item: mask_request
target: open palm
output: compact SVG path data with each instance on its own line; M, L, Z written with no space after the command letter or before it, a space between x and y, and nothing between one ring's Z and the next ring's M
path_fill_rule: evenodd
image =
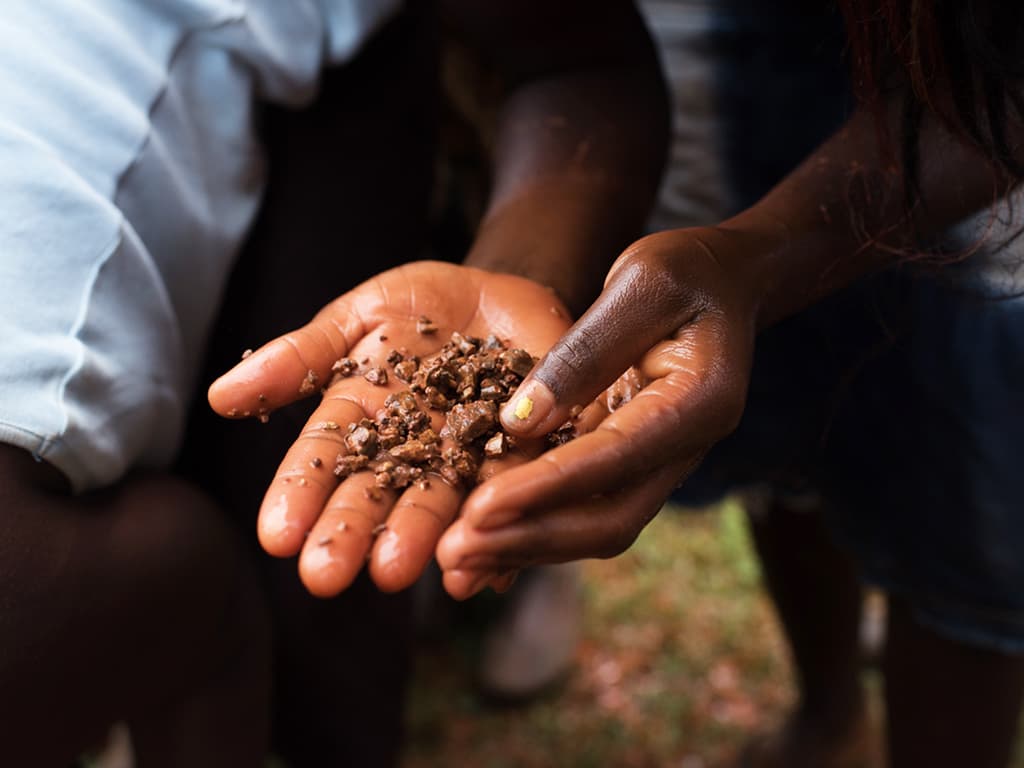
M416 262L385 272L351 290L321 310L308 325L268 343L215 382L208 392L211 405L219 414L231 417L264 414L317 391L332 379L332 365L344 356L382 366L390 351L403 348L423 359L437 352L453 333L483 337L492 334L535 355L541 355L568 329L568 313L552 291L524 278L438 262ZM390 591L405 588L415 581L429 561L437 541L456 516L466 489L436 479L423 487L414 484L402 491L375 488L374 473L360 471L339 482L331 470L341 449L347 424L376 416L388 395L408 387L391 376L386 384L375 384L358 375L338 380L325 390L323 400L289 449L267 491L258 516L259 541L269 554L284 557L298 554L301 579L312 593L326 597L345 590L369 559L370 574L380 588ZM488 462L482 472L491 473L526 460L528 450ZM437 332L420 333L416 321L425 315L433 322ZM436 432L444 424L443 414L431 412Z

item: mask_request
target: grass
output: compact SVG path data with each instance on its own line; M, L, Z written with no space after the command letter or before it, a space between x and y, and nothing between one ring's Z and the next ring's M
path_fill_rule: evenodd
M776 725L794 699L791 676L782 639L763 589L742 510L734 501L713 510L695 513L667 507L626 554L612 560L586 562L584 572L587 608L584 632L573 675L561 688L525 709L497 709L484 706L472 693L472 663L476 633L465 627L445 642L421 650L408 716L409 742L403 768L448 768L453 765L474 768L663 768L709 768L727 760L753 733ZM878 675L865 674L875 713L881 712ZM1011 767L1024 768L1024 738ZM483 614L494 607L497 598L480 602Z
M484 706L472 692L472 665L479 626L498 606L498 597L486 596L468 602L469 620L455 624L456 633L421 649L408 712L409 738L404 768L711 768L735 752L753 732L776 725L794 699L784 647L761 583L741 508L734 501L700 514L667 507L626 554L612 560L586 562L584 572L587 607L584 634L573 675L561 688L526 709L497 709ZM880 679L870 671L865 676L875 715L880 711ZM1024 727L1011 767L1024 768ZM287 768L281 761L271 760L266 768Z
M625 554L612 560L585 563L586 622L574 676L558 691L528 708L496 710L483 707L470 692L473 637L422 652L410 709L410 741L405 768L462 765L489 768L523 768L559 766L693 766L712 765L742 743L752 730L773 725L792 700L789 672L769 607L761 592L757 563L751 551L742 511L731 502L714 513L686 514L668 508Z

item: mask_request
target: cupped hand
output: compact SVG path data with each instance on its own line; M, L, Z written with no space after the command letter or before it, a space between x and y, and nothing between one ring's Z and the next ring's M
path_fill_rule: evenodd
M466 499L460 519L444 533L437 552L448 592L458 599L467 598L497 576L531 564L613 556L629 546L676 486L695 468L711 446L735 428L744 408L756 328L758 287L744 276L742 254L751 244L729 230L704 228L669 231L642 239L624 253L614 265L598 300L530 373L502 411L501 419L507 431L518 436L538 436L558 427L570 415L572 407L587 404L616 382L588 411L604 406L608 414L593 431L479 485ZM630 377L649 383L637 392L629 392ZM525 397L532 405L528 418L520 418L527 410L519 405Z
M411 485L403 491L376 489L373 472L356 472L340 483L332 472L349 424L377 415L388 395L409 387L396 379L384 362L393 349L426 358L438 351L454 332L483 338L490 334L537 355L547 350L568 327L568 312L551 290L524 278L438 262L415 262L381 274L346 293L321 310L307 326L277 338L247 357L210 386L209 400L215 411L227 417L268 416L276 409L327 387L321 402L285 456L266 493L258 518L258 537L265 551L280 558L299 554L299 575L312 594L328 597L346 589L367 562L371 577L382 590L393 591L412 585L432 557L438 539L455 518L466 491L432 476L430 484ZM331 383L333 364L346 357L362 362L360 373ZM480 472L486 476L526 460L526 450L487 462ZM376 365L391 373L386 385L371 383L361 373ZM433 428L439 432L444 423L444 414L432 412ZM497 587L507 585L508 577L488 579ZM428 317L436 330L430 331L417 322ZM475 574L461 574L461 578L475 581Z

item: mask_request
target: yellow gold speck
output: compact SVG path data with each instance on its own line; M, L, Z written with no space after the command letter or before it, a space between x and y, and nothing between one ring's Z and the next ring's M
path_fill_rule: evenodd
M531 398L524 396L517 401L514 412L515 417L521 420L528 419L532 412L534 403Z

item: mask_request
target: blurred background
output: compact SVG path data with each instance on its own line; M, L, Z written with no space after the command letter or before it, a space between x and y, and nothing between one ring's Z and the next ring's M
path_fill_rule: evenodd
M734 496L699 509L671 501L625 554L608 561L589 561L567 572L571 587L563 609L579 613L568 655L554 679L512 703L481 684L481 661L488 638L514 598L487 593L459 606L448 600L429 577L421 587L419 653L408 708L404 768L601 768L705 768L727 765L752 735L777 727L794 701L792 674L782 637L762 582L742 500ZM641 3L659 48L673 102L674 122L670 161L650 226L652 230L717 222L763 192L836 125L846 110L842 63L837 57L823 63L818 54L843 48L836 44L779 46L774 25L797 36L821 34L820 18L812 23L801 0L785 0L769 24L751 1L647 0ZM489 173L483 159L492 140L493 106L502 86L454 40L447 43L444 62L445 122L435 198L435 255L460 259L486 206ZM881 728L883 717L875 658L884 639L885 603L882 594L868 594L862 626L863 678L870 695L871 717ZM128 768L131 760L117 737L109 753L91 764L98 768ZM769 71L786 87L771 95L761 92L746 76ZM1011 768L1024 768L1023 735ZM519 629L544 635L545 626Z
M478 634L464 621L464 631L426 641L420 649L408 716L408 750L404 768L467 766L474 768L701 768L726 765L752 735L779 725L794 697L786 651L760 576L740 500L732 499L706 509L686 509L670 503L625 554L611 560L584 562L582 580L585 603L582 636L569 676L539 699L519 707L490 704L473 693ZM880 679L872 661L885 604L875 593L867 598L863 643L866 652L863 678L870 692L872 718L881 726ZM489 593L474 608L479 611L496 610L499 598ZM1024 721L1013 767L1024 768Z

